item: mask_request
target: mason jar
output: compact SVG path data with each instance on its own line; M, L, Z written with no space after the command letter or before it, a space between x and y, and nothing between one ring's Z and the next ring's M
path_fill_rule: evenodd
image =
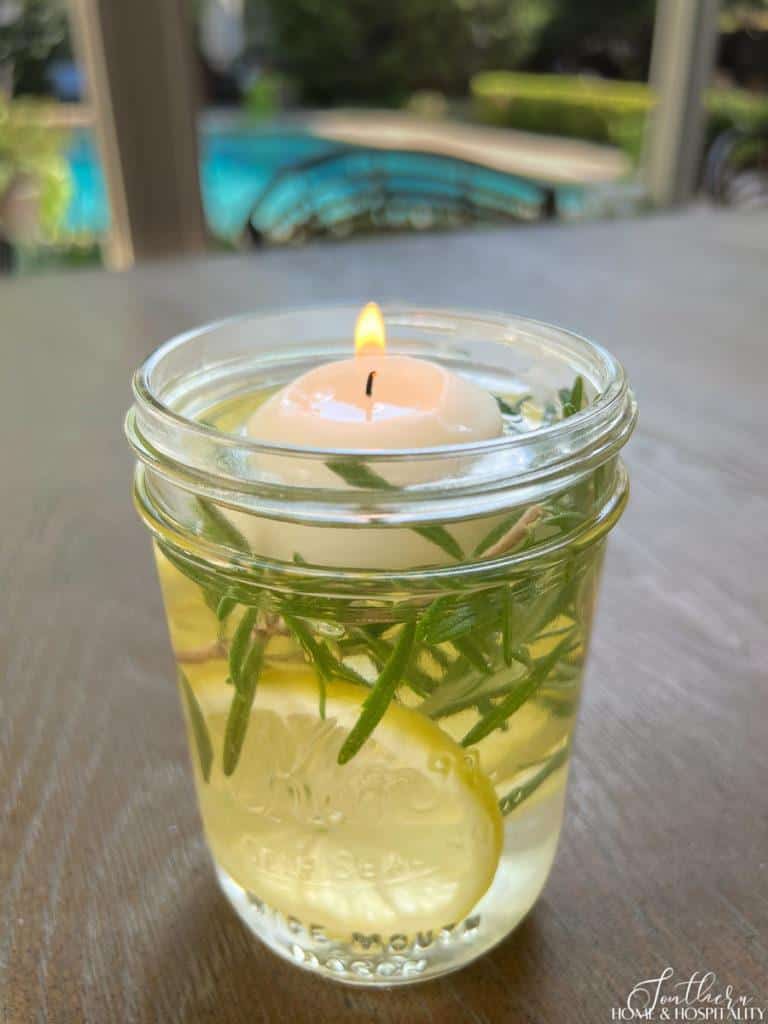
M331 449L266 442L250 435L245 426L260 404L307 370L349 354L355 308L323 308L240 317L206 326L166 342L137 370L126 430L137 457L134 492L137 510L150 529L176 663L202 820L220 886L243 921L270 949L308 970L357 985L386 986L430 978L463 966L505 938L534 905L551 869L561 827L572 741L605 541L628 499L628 480L619 453L634 427L637 408L621 367L603 348L566 330L516 317L397 306L384 309L391 350L431 360L474 382L495 397L504 426L500 436L470 443L406 450Z

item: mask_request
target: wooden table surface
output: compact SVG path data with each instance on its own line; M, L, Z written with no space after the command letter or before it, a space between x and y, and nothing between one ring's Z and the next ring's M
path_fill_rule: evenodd
M389 239L146 267L120 276L88 271L0 284L2 529L0 535L2 705L0 709L0 1019L6 1024L337 1021L603 1024L636 983L672 967L677 979L708 970L762 1007L768 1003L768 801L766 794L768 507L768 216L697 211L633 221ZM506 943L467 970L442 980L384 993L349 989L304 974L261 948L234 916L215 886L196 811L162 610L147 538L129 502L131 459L121 431L132 367L168 335L210 319L263 306L373 297L512 311L563 323L602 341L625 362L639 399L642 419L627 452L634 494L609 548L562 841L549 884L535 910Z

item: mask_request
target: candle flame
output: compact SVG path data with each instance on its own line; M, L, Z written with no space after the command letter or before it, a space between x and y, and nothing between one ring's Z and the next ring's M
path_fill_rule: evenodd
M384 352L386 348L386 333L384 321L380 307L374 302L370 302L363 307L358 317L355 330L354 341L356 355L371 354L377 350Z

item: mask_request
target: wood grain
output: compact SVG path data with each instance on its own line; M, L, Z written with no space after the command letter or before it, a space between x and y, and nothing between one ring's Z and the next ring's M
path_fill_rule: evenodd
M768 803L766 795L768 476L765 299L768 217L695 212L632 222L396 239L146 267L120 276L86 272L0 285L3 358L0 463L3 496L0 538L2 701L0 720L0 1019L6 1024L336 1021L602 1024L637 981L671 965L680 976L708 969L764 1007L768 999ZM510 310L565 323L602 341L625 361L639 397L642 421L627 454L634 496L610 546L575 760L566 827L551 880L536 910L507 942L471 968L444 980L383 994L347 989L307 976L273 957L248 936L215 888L196 813L162 612L146 536L129 503L130 457L120 431L132 367L164 337L205 320L261 306L376 297Z

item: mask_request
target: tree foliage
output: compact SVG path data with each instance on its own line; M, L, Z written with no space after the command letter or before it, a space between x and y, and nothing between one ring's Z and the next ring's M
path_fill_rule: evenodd
M274 36L276 62L299 82L303 101L314 103L346 102L398 103L416 89L436 89L448 94L464 94L471 75L484 67L516 65L530 55L558 0L390 0L386 3L375 0L268 0Z

